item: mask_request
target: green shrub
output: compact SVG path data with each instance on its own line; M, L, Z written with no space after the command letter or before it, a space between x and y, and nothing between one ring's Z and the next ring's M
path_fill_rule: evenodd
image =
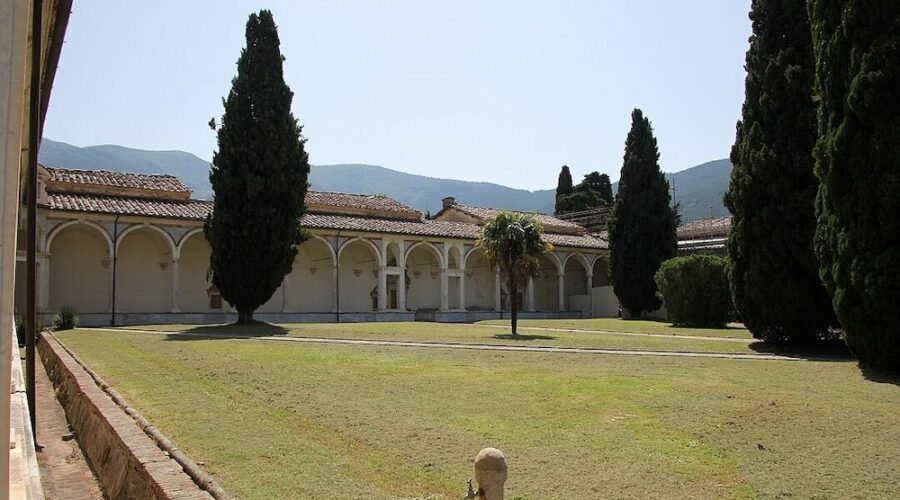
M727 258L710 255L692 255L670 259L662 263L655 277L659 295L666 307L669 321L674 324L695 327L724 327L734 310L727 277Z
M76 328L79 319L76 311L73 307L67 306L62 306L55 316L53 322L54 330L66 330Z
M17 337L18 345L21 347L25 345L25 329L24 318L19 313L14 316L15 329Z

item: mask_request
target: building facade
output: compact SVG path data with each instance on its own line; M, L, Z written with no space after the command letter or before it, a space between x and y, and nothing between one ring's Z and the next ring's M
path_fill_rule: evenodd
M177 177L42 167L39 178L39 224L38 291L40 312L47 321L62 305L76 308L84 325L160 323L202 323L234 321L236 314L209 282L209 247L201 227L213 203L191 199L191 192ZM300 245L292 271L267 303L257 310L258 319L275 322L387 321L400 320L467 321L502 317L509 304L506 287L476 244L481 225L498 211L494 209L464 206L447 197L439 214L427 221L419 211L387 197L310 191L306 197L307 211L302 222L312 237ZM607 273L608 243L603 235L591 234L576 224L537 214L554 250L543 259L538 276L531 279L519 297L523 317L590 317L617 316L618 306Z

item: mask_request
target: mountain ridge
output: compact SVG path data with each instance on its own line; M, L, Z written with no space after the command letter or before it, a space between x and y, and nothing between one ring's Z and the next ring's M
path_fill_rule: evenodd
M513 188L490 182L449 179L406 173L381 166L366 164L312 165L309 180L312 190L387 195L415 208L433 213L440 210L443 197L453 196L458 203L479 206L546 213L553 213L555 201L555 189L537 190L533 191ZM195 198L211 199L212 193L208 179L209 163L193 154L176 150L150 151L109 144L81 147L45 138L42 142L39 154L40 163L47 166L175 175L193 190ZM681 202L682 220L687 221L708 216L711 205L715 216L727 214L722 203L722 197L730 179L731 163L726 159L709 162L678 172L665 174L668 179L675 184L676 201ZM547 179L555 179L556 171L549 174Z

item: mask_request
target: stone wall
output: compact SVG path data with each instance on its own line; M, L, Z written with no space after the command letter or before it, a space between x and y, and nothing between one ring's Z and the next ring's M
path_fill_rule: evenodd
M58 342L53 336L43 333L38 344L39 353L81 447L107 498L152 499L213 499L210 494L200 489L174 460L168 457L99 386L94 380Z

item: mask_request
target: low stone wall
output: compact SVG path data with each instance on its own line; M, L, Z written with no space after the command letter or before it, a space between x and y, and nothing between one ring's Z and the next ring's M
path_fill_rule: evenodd
M38 351L80 445L107 498L152 499L213 499L211 495L197 486L179 464L162 451L156 444L97 384L94 380L59 343L52 335L42 333L38 346Z

